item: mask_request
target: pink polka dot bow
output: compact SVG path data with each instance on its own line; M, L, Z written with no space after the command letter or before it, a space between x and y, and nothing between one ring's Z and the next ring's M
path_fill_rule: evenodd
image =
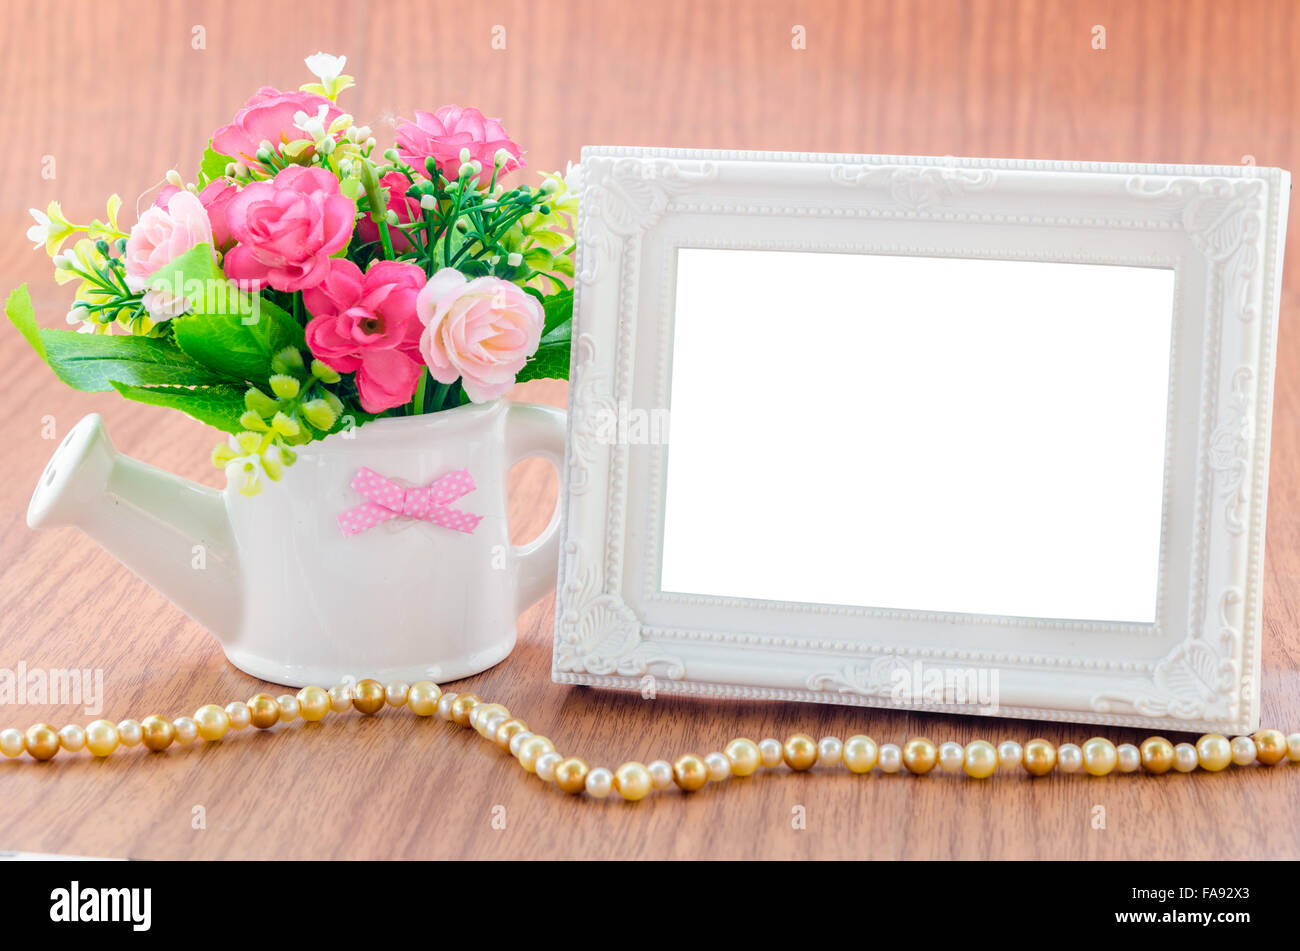
M476 488L467 468L445 475L426 486L406 489L367 467L362 467L353 478L350 486L370 500L342 513L337 517L344 536L359 534L383 522L400 516L419 519L460 532L473 533L483 517L453 508L448 505Z

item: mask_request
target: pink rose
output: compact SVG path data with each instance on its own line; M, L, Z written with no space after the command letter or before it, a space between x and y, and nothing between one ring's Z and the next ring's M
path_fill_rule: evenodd
M380 261L363 274L351 260L332 260L327 277L318 285L303 291L304 304L314 316L305 329L307 343L313 354L338 372L356 372L356 383L362 408L373 414L411 401L423 368L418 360L421 325L417 317L417 298L426 281L422 268L408 262Z
M226 205L238 192L237 186L223 178L217 178L208 183L199 193L198 197L207 212L212 229L214 247L223 248L230 242L231 237L226 216ZM155 202L156 206L165 209L170 198L182 189L169 184L161 188Z
M205 243L211 244L213 236L208 216L199 198L187 190L178 190L168 198L165 208L154 206L146 209L130 232L125 251L126 282L129 288L138 293L147 287L149 277L174 259L197 245Z
M230 232L237 243L226 255L223 263L228 277L257 286L267 284L279 291L293 291L312 287L324 280L330 265L330 256L346 247L351 237L356 213L355 202L341 194L337 177L321 168L291 166L279 172L273 180L250 183L225 202L225 213Z
M418 201L410 198L405 194L411 183L403 173L394 171L387 174L378 180L380 185L388 189L387 209L396 213L399 223L408 224L421 217L422 213ZM375 242L379 241L379 227L371 218L369 214L363 214L357 224L356 233L359 241L363 243ZM399 253L410 248L410 241L404 233L390 226L389 233L394 251Z
M433 275L418 295L417 310L425 329L420 338L420 351L435 381L449 384L460 378L467 396L476 403L498 398L512 387L519 371L537 350L545 317L540 303L516 285L494 277L481 277L470 280L454 268L444 268Z
M490 177L497 151L504 148L511 156L501 170L501 174L523 167L522 150L509 137L498 119L485 117L478 109L447 105L432 113L416 110L414 121L404 120L396 127L396 143L400 157L420 172L426 171L425 159L432 156L445 178L455 181L459 176L461 149L468 149L472 160L479 160L484 171L480 174Z
M294 117L300 111L315 119L321 106L327 107L324 123L326 127L343 112L334 103L322 96L303 92L282 92L266 85L257 91L236 114L231 123L217 130L212 136L213 148L219 153L252 163L261 142L268 141L274 146L307 137L306 133L295 126Z

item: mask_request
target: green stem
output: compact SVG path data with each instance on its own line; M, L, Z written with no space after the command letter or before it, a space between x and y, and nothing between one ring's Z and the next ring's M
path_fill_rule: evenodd
M409 415L418 415L424 412L426 385L430 377L427 368L423 368L421 372L412 400L409 407Z
M442 409L445 398L447 393L450 388L450 384L437 383L430 397L431 412L436 412Z

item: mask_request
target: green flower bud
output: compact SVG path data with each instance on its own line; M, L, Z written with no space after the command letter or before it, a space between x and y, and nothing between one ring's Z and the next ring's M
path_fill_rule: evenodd
M399 219L397 213L390 209L386 212L385 217L386 223L390 226L397 226L399 223Z
M297 396L300 390L300 383L296 378L282 373L278 373L270 378L269 382L274 394L281 399L291 399Z
M292 437L298 435L301 430L298 422L282 412L277 412L272 419L272 427L280 434L287 437Z
M234 435L236 443L238 444L239 450L245 454L252 454L260 451L262 443L262 435L256 432L244 431Z
M279 374L291 374L302 371L304 367L303 358L297 348L291 346L281 350L272 356L272 369Z
M236 451L227 443L223 442L214 447L211 454L211 461L215 467L224 469L226 465L236 457Z
M297 453L287 447L282 446L279 453L281 462L287 467L293 465L297 459Z
M257 411L250 409L244 412L239 418L240 425L248 430L256 432L265 432L269 429L262 417Z
M272 444L262 453L261 458L263 470L267 477L272 481L279 481L283 473L284 468L281 449L278 445Z
M265 394L255 387L250 387L245 394L244 402L247 409L256 413L261 417L266 418L271 416L278 410L278 402Z
M325 399L321 398L305 402L301 408L303 416L312 427L323 432L329 431L334 425L337 419L338 415Z
M399 155L396 149L390 147L383 152L383 156L389 163L396 163L399 159Z
M325 390L322 398L331 409L333 410L336 416L341 416L344 412L344 406L340 399L334 393Z
M339 382L340 378L339 373L319 359L313 359L311 365L311 374L317 379L325 383L332 384Z

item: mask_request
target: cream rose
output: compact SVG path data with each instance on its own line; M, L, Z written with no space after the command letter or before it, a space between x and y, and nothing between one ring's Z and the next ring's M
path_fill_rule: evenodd
M516 376L538 347L544 323L544 312L538 300L510 282L494 277L469 278L453 268L444 268L433 275L418 295L416 305L418 315L425 328L420 339L420 351L435 381L450 384L461 378L465 392L473 402L484 402L503 395L513 386Z

